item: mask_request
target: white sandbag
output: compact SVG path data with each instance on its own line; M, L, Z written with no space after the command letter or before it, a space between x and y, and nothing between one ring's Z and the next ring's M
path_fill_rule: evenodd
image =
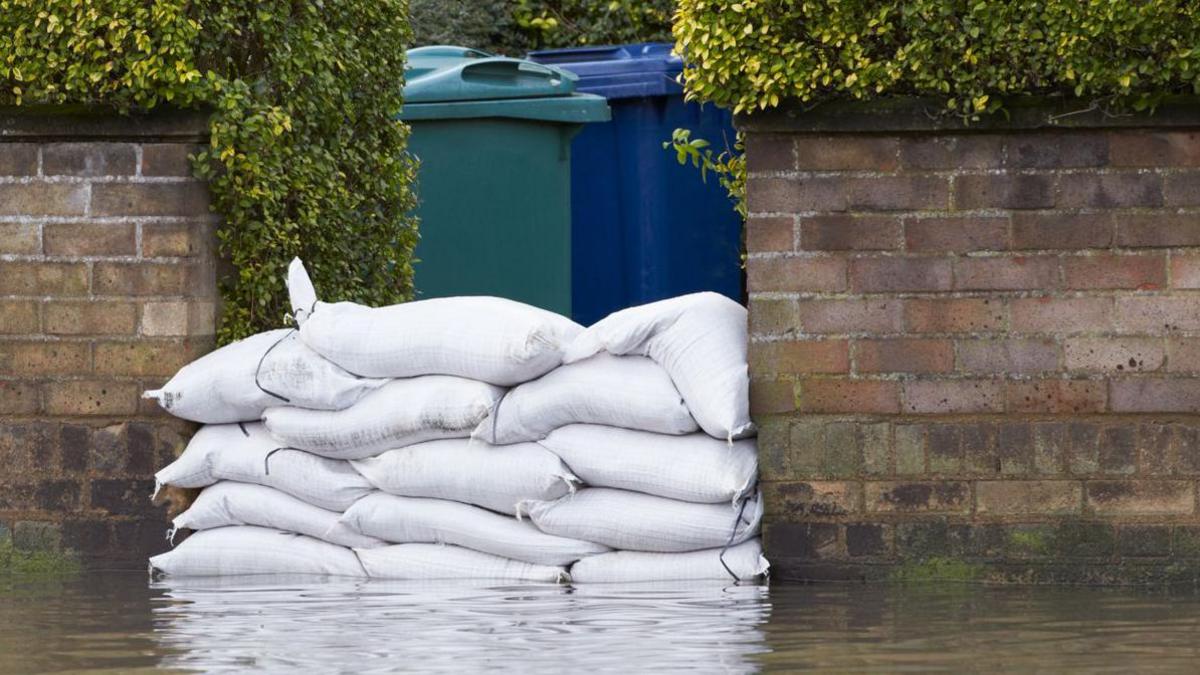
M547 565L567 565L584 557L610 551L606 546L545 534L531 524L475 506L447 500L405 497L376 493L359 501L342 515L340 523L343 527L371 538L394 543L426 543L449 544L524 562Z
M301 535L256 526L232 526L196 532L171 551L150 558L151 571L174 577L253 575L309 575L363 577L365 572L353 550Z
M392 381L363 397L356 405L342 411L314 411L291 407L273 407L264 411L263 420L269 432L284 445L339 459L355 459L372 456L384 451L434 439L467 437L490 410L503 393L501 388L481 382L452 376L432 375Z
M717 293L703 292L678 297L619 311L592 325L567 348L563 363L577 362L602 351L620 355L637 354L648 356L666 369L701 428L714 437L728 439L744 437L753 433L754 427L749 416L747 348L747 312L741 305Z
M680 501L634 492L605 488L587 488L554 501L532 501L519 504L519 512L527 515L541 531L559 536L601 543L618 550L662 552L686 552L740 543L758 534L762 513L762 499L756 494L732 507L728 504L704 504Z
M345 547L369 548L384 545L383 541L356 532L339 521L341 514L315 506L273 488L247 483L221 481L204 489L188 510L173 519L173 529L205 530L234 525L253 525L302 534Z
M454 546L416 543L395 545L357 551L363 567L370 578L422 580L451 579L475 579L499 581L521 581L559 583L569 581L569 576L563 567L531 564Z
M156 484L188 488L206 487L222 480L250 483L271 487L320 508L341 512L372 491L371 484L347 462L330 459L284 447L269 435L261 423L210 425L200 428L179 458L155 474Z
M510 515L516 514L516 504L525 499L552 500L571 492L578 481L557 456L534 443L494 446L466 439L451 439L427 442L389 451L375 457L352 461L353 466L377 489L400 496L446 499L475 505Z
M556 429L540 444L561 458L572 472L590 486L618 488L692 502L732 502L753 488L757 473L757 452L755 439L738 440L730 444L701 433L673 436L595 425L576 424Z
M760 538L754 538L728 549L711 549L679 553L657 553L633 551L617 551L583 559L570 568L572 581L578 583L604 583L653 582L697 580L752 581L768 573L769 565L762 553Z
M387 380L357 377L322 357L306 346L293 329L280 329L257 334L215 350L181 368L161 389L146 391L142 397L156 400L162 408L175 416L203 423L223 423L258 420L267 407L284 404L313 409L336 410L348 407L366 393L383 385Z
M537 380L516 387L507 393L473 433L473 437L497 444L540 440L556 428L575 423L600 424L649 431L664 434L683 434L698 430L697 425L665 370L647 357L620 357L601 354L592 358L557 369Z
M584 329L566 317L512 300L487 296L439 298L374 308L347 302L327 303L316 301L316 295L301 262L297 259L290 264L288 282L294 314L301 325L301 338L314 350L353 373L373 377L403 378L433 374L452 375L508 386L534 379L560 365L564 347Z

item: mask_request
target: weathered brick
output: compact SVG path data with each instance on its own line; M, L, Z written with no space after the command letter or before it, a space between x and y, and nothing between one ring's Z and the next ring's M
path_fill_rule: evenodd
M855 342L855 360L857 371L863 373L884 372L929 373L950 372L954 366L954 353L953 344L950 340L927 339L888 339L884 340L859 340Z
M1099 435L1098 458L1099 468L1101 472L1108 474L1134 474L1137 470L1137 451L1136 428L1129 425L1123 425L1103 428Z
M89 185L65 183L29 182L0 184L0 216L76 216L85 214L88 207Z
M902 244L903 234L900 219L884 216L855 216L843 214L824 215L800 218L800 248L806 250L880 250L899 249Z
M38 158L38 145L33 143L0 143L0 175L9 176L33 176L37 174Z
M953 475L961 473L963 467L964 451L961 440L961 429L959 425L951 424L930 425L928 432L928 454L929 472L936 474L948 474Z
M1167 358L1167 370L1171 372L1194 373L1200 373L1200 339L1192 338L1178 338L1166 340Z
M1193 171L1168 174L1164 179L1164 184L1163 188L1165 205L1170 207L1189 206L1200 206L1200 172Z
M189 319L191 303L180 301L170 301L168 302L149 302L142 305L142 313L140 325L140 334L147 336L187 336L190 332L190 324Z
M50 382L44 385L45 393L45 411L53 415L129 415L137 412L140 389L136 383L101 380Z
M1156 480L1110 480L1088 481L1086 485L1088 508L1098 515L1136 516L1155 515L1186 515L1194 512L1194 487L1190 481Z
M1200 135L1194 132L1174 131L1157 132L1137 131L1111 133L1109 140L1110 146L1110 165L1125 167L1193 167L1200 166Z
M75 374L86 373L90 368L90 352L88 344L75 342L41 341L0 341L0 375L15 375L38 376L60 374Z
M1172 428L1174 437L1172 442L1174 459L1173 472L1180 475L1190 475L1194 476L1200 474L1200 428L1192 424L1174 424Z
M930 381L911 381L903 383L904 408L905 412L944 414L957 413L1002 412L1004 403L1003 383L989 380L932 380Z
M44 306L45 329L48 334L65 335L132 335L137 329L137 307L134 303L115 301L51 301Z
M1178 460L1173 442L1176 435L1172 424L1147 423L1137 426L1137 447L1139 472L1143 475L1168 475L1175 472Z
M1107 372L1132 372L1153 371L1162 368L1166 359L1166 352L1162 339L1125 337L1111 337L1109 338L1069 338L1064 341L1065 368L1070 371Z
M967 513L971 510L970 489L967 483L954 481L918 482L887 481L889 482L866 482L865 487L865 499L867 512L895 512L948 513Z
M86 294L88 288L87 265L83 263L67 263L0 261L0 294L11 295L50 295L65 296Z
M135 174L137 166L135 146L127 143L101 143L92 141L76 143L51 143L43 146L43 174L48 176L57 175L92 176L122 176Z
M1111 407L1114 412L1200 412L1200 380L1187 379L1124 378L1110 381L1111 395Z
M37 413L40 409L40 389L37 384L23 381L0 380L0 414L7 415L29 415Z
M1154 207L1163 205L1163 188L1161 176L1151 173L1077 173L1060 176L1057 206L1075 208Z
M803 412L849 413L853 412L886 414L899 412L899 388L897 382L838 379L807 379L799 384L797 400L799 410Z
M873 423L856 423L862 455L862 469L864 473L871 475L886 475L890 473L890 424L885 422Z
M747 182L747 208L750 213L794 213L804 211L845 211L847 200L847 193L844 179L839 177L804 177L800 178L760 178Z
M905 218L904 223L906 249L911 251L928 252L952 252L961 253L977 251L1004 250L1009 248L1009 219L1005 216L929 216L931 217Z
M1018 339L988 340L968 339L957 341L958 367L962 372L1005 374L1013 373L1028 374L1056 370L1058 366L1058 347L1052 340L1038 339Z
M142 255L149 258L164 257L191 257L200 255L212 249L211 241L212 235L211 224L203 222L181 222L159 223L152 222L142 224Z
M906 168L925 169L983 169L1000 168L1004 162L1004 138L998 135L942 135L903 139L900 144L900 164Z
M886 556L890 550L889 539L889 526L882 524L858 523L852 523L845 526L846 547L848 555L853 558L866 557L879 557Z
M750 292L772 291L795 292L833 292L846 290L846 260L838 258L820 258L784 257L782 258L750 258L747 263L747 285Z
M752 336L775 335L787 335L796 331L799 325L797 301L792 299L749 298L749 330ZM175 306L181 303L147 303L143 309L143 333L150 334L170 335L178 333L164 332L155 333L150 331L172 331L179 327L178 315L181 311ZM182 311L186 328L186 304ZM151 304L164 306L151 308Z
M158 376L169 377L198 355L195 348L187 342L148 341L140 340L125 342L99 342L95 344L94 371L99 374L133 376Z
M0 254L37 254L41 252L40 226L32 223L0 223ZM1 149L4 144L0 144Z
M997 425L984 422L960 425L961 441L963 447L964 461L964 469L967 473L989 476L1000 475L1001 463L997 453Z
M947 259L941 258L875 257L871 258L858 258L851 261L849 270L852 289L858 292L888 292L949 290L952 282L951 262Z
M751 380L749 393L750 401L750 410L755 415L790 412L795 409L795 395L793 382L789 381L759 380Z
M1015 381L1007 383L1005 398L1009 413L1046 413L1055 414L1103 412L1107 401L1106 388L1103 382L1088 380L1043 379L1028 381Z
M147 512L145 504L146 496L154 491L154 481L143 479L97 479L90 482L90 507L104 510L113 515L138 515Z
M947 299L910 299L904 301L904 311L905 325L909 331L920 333L957 333L995 331L1003 329L1005 318L1004 302L998 299L978 298L951 298Z
M902 328L901 313L902 303L899 299L877 299L815 300L802 300L798 302L797 313L800 327L804 332L821 334L882 333L899 332Z
M765 549L774 558L816 559L835 558L840 557L840 549L838 541L838 525L834 523L771 523L764 536Z
M807 481L805 482L776 482L763 484L765 512L776 520L789 520L842 516L858 512L862 494L861 483L832 481Z
M747 219L746 224L746 244L748 252L766 252L789 251L794 249L794 219L790 216L755 216Z
M58 425L59 438L60 466L65 473L81 473L88 469L89 461L88 456L91 449L90 439L90 430L84 426L69 424Z
M1076 422L1068 425L1066 431L1066 457L1067 465L1071 473L1078 475L1083 475L1097 472L1099 468L1099 441L1100 429L1097 425L1083 422Z
M1164 212L1151 212L1149 213L1123 213L1115 216L1117 223L1117 232L1116 241L1118 246L1129 248L1200 246L1200 220L1195 215Z
M1038 297L1013 299L1009 303L1012 331L1024 333L1069 333L1100 331L1110 329L1113 299L1104 297Z
M74 256L109 255L134 255L136 251L135 225L126 223L111 224L82 222L75 223L50 223L45 225L43 233L45 253L49 255Z
M1108 153L1107 139L1102 133L1088 132L1073 133L1057 130L1043 134L1015 134L1006 139L1006 165L1016 168L1074 168L1103 166L1107 163Z
M999 463L999 473L1007 475L1021 475L1033 473L1035 461L1035 452L1034 429L1029 423L1023 422L1006 423L998 425L996 437L996 457Z
M847 206L853 209L881 211L944 210L949 206L950 183L948 178L937 176L902 175L881 177L846 179L848 189Z
M1080 514L1082 507L1083 486L1079 481L1048 480L1004 480L1000 481L981 481L976 484L976 509L979 514L990 515L1063 515Z
M991 209L995 208L1022 209L1048 208L1054 205L1054 177L1049 175L1023 174L958 175L954 182L954 204L957 209Z
M896 459L896 474L901 475L916 475L923 474L926 469L926 444L927 426L914 424L895 425L894 433L895 439L894 443Z
M1180 289L1200 289L1200 255L1188 254L1172 254L1169 261L1170 287Z
M761 342L752 344L749 352L750 372L752 376L772 376L778 374L805 373L849 373L849 348L846 340L802 340L791 341Z
M91 186L90 214L96 216L193 216L207 213L209 209L209 196L205 184L198 182L181 182L177 183L98 183Z
M34 551L55 551L60 550L62 536L60 523L56 523L40 521L18 521L14 523L12 538L13 545L17 550Z
M862 170L886 172L894 170L897 166L898 150L898 142L896 138L879 137L826 136L796 135L796 149L797 167L801 170L825 171Z
M192 176L193 172L189 155L199 151L200 147L177 143L148 143L142 145L141 172L143 176Z
M193 267L188 265L111 262L99 262L95 264L93 275L93 292L100 295L180 295L189 294Z
M1111 246L1114 238L1114 223L1112 214L1106 212L1082 214L1017 212L1012 215L1013 249L1053 249L1058 250L1104 248Z
M1117 544L1117 552L1121 557L1138 558L1165 557L1171 553L1171 527L1160 525L1123 525L1118 529Z
M41 511L66 512L77 510L79 506L80 492L80 485L76 481L68 480L48 480L39 484L36 492L37 506Z
M96 519L97 520L67 520L62 522L62 540L64 548L78 552L93 555L104 552L109 548L111 539L110 525L108 521Z
M1124 332L1151 334L1164 334L1181 330L1200 330L1200 297L1182 296L1171 297L1167 296L1146 297L1142 296L1116 297L1114 320L1117 330Z
M1035 290L1053 289L1059 286L1059 259L1051 256L1003 256L1005 257L963 258L956 261L954 267L954 288L958 290Z
M28 300L0 300L0 334L36 334L40 332L40 325L38 304L34 301Z
M1146 290L1163 288L1166 284L1166 257L1162 255L1118 255L1105 254L1089 256L1075 256L1063 258L1064 273L1067 287L1074 289L1139 289Z
M1066 425L1057 422L1033 423L1033 441L1034 465L1038 474L1058 474L1063 472L1067 442L1067 430Z

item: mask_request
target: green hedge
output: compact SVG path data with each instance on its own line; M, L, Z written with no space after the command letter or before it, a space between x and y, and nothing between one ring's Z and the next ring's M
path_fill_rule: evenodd
M148 111L163 105L211 109L211 145L195 158L196 173L210 181L214 207L224 220L218 232L222 253L233 261L237 275L225 282L220 337L224 341L279 324L287 310L283 279L287 262L296 254L304 257L324 297L382 304L411 298L411 253L417 238L415 221L407 215L416 204L409 190L416 166L405 151L408 128L392 119L400 107L405 45L411 44L406 0L341 0L323 3L269 0L0 0L0 104L87 104L109 106L123 112Z
M969 120L1001 108L1003 98L1019 95L1061 95L1085 98L1102 107L1150 108L1168 93L1200 93L1200 4L1192 0L735 0L680 0L674 31L678 49L690 65L685 80L691 96L743 112L775 106L789 99L811 104L833 99L867 99L884 96L929 96L944 99L947 112Z

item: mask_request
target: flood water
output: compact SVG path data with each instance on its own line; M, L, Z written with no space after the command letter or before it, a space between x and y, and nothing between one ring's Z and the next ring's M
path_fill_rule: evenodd
M70 581L0 582L0 673L77 672L473 672L488 670L529 673L681 671L727 673L767 671L906 672L1195 672L1200 660L1200 596L1190 591L1144 591L1124 589L996 587L945 584L936 586L854 585L776 586L670 585L520 586L265 578L152 582L137 573L92 573Z

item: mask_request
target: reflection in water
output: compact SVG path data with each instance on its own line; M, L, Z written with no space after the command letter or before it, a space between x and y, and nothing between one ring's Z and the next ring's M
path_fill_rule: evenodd
M178 580L149 584L142 574L95 574L67 583L0 584L0 673L81 671L144 672L163 670L214 672L473 672L486 669L531 672L597 671L648 672L668 670L727 672L815 670L841 672L917 671L930 672L1193 671L1200 653L1200 597L1191 592L969 586L821 586L727 587L709 585L479 586L466 584L259 578Z

